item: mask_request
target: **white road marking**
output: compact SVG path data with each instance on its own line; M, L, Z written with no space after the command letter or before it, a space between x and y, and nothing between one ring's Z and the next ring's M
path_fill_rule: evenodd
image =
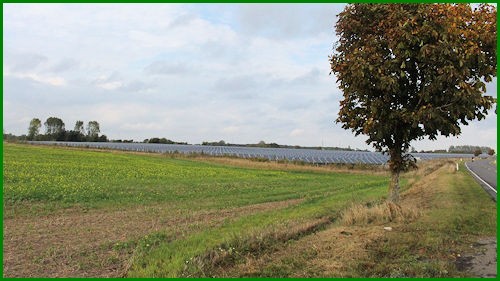
M496 190L490 185L481 178L468 167L467 163L466 161L465 165L470 172L474 175L482 182L493 191L496 193L497 193L497 190Z

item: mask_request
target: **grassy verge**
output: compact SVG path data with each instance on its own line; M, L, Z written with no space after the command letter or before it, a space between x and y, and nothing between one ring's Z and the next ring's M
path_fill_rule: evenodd
M368 245L370 253L368 260L359 264L361 276L422 277L464 276L465 273L458 272L454 263L459 255L469 250L470 246L483 236L496 236L496 205L467 172L463 164L459 172L453 172L453 167L443 170L439 177L436 181L428 183L426 187L422 192L432 192L433 196L429 199L428 206L421 217L413 223L400 226L399 231L389 233L382 238Z
M353 204L342 211L340 218L325 229L292 242L279 245L273 251L255 256L247 255L240 262L228 267L219 267L213 275L229 277L245 276L262 277L465 277L468 273L459 271L455 263L460 256L469 251L471 246L482 237L496 236L496 205L467 172L464 166L458 172L454 170L454 163L427 163L419 170L406 175L412 183L405 191L400 206L395 206L381 201L362 204ZM390 227L390 231L383 228Z

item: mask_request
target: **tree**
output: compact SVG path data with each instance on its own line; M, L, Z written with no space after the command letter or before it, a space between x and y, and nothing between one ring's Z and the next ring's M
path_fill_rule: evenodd
M85 135L84 122L80 120L77 120L75 124L74 131L77 132L82 133L80 134Z
M46 133L47 137L51 140L60 140L61 136L64 134L65 130L65 125L63 121L59 118L55 117L49 117L44 124L46 128Z
M99 123L96 121L89 121L87 127L87 140L90 141L96 141L98 140L98 136L100 132L100 130Z
M28 134L27 139L30 140L34 140L37 135L38 137L41 126L41 120L37 118L33 118L30 122L28 130Z
M473 153L475 157L480 156L478 155L482 154L482 150L480 148L476 148Z
M160 143L160 139L156 137L149 139L149 143Z
M486 91L485 82L490 82L496 73L496 8L489 5L481 5L473 10L469 4L349 4L340 15L335 30L339 39L334 52L330 57L331 73L335 74L343 95L337 120L343 128L352 130L356 135L363 134L368 136L367 143L390 155L389 165L391 176L388 199L397 203L399 199L399 174L415 164L415 159L404 152L408 149L411 141L427 137L434 141L438 135L455 136L461 133L460 124L468 125L468 121L476 119L481 120L496 101L493 97L483 95Z
M71 130L69 131L67 131L65 135L64 141L75 142L81 142L83 139L84 135L82 135L79 131Z
M495 154L495 150L490 148L488 151L488 155L493 156Z
M104 135L99 136L98 139L99 142L108 142L107 136L103 134Z

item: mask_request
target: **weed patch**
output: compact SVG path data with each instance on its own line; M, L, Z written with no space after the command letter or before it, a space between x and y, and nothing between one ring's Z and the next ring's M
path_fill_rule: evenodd
M346 226L355 225L363 225L376 224L378 225L391 222L402 222L406 223L416 220L421 214L421 210L415 206L407 205L400 205L385 201L384 202L373 204L356 204L343 211L341 219L341 223Z

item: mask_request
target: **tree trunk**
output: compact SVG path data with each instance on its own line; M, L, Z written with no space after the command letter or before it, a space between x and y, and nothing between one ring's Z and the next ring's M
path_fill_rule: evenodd
M399 188L400 190L399 181L400 173L403 169L404 161L402 155L402 150L401 145L396 145L395 148L389 150L390 158L389 162L389 166L391 173L391 180L389 186L389 192L388 201L398 204L399 200Z
M400 172L392 171L391 172L391 180L389 186L389 196L388 200L394 203L398 204L399 202L399 191L400 187L399 184L399 180Z

